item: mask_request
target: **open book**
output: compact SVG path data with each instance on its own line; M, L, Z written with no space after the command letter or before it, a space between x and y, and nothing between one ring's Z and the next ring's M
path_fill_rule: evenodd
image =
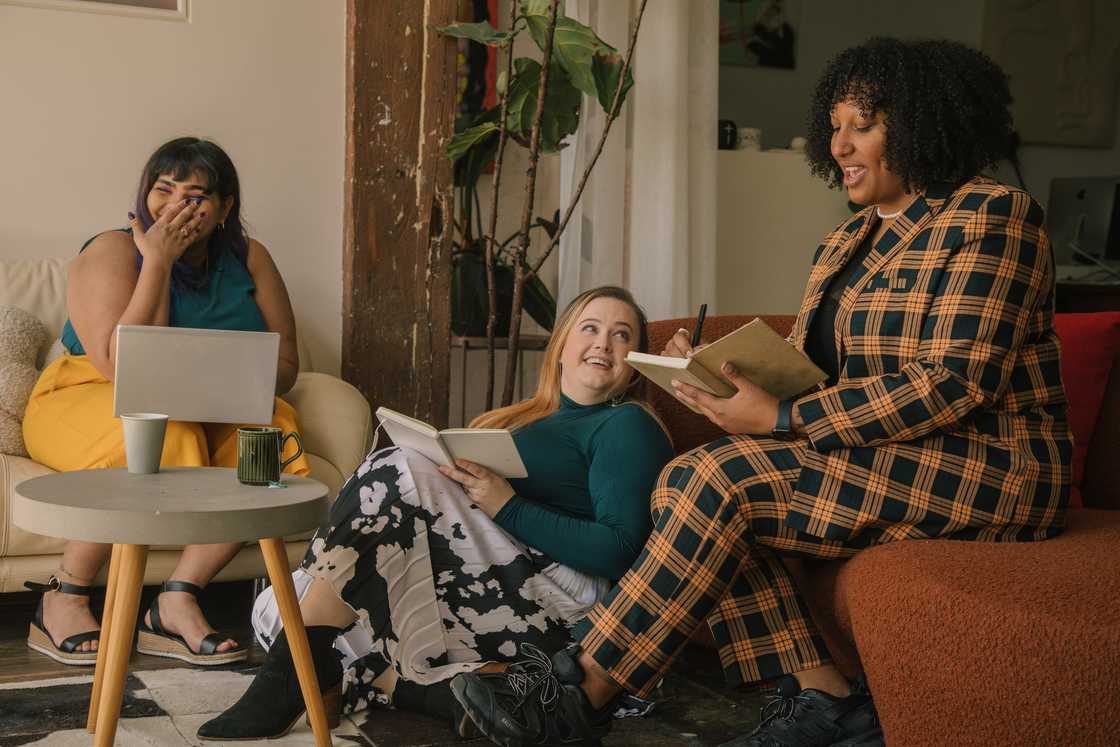
M697 351L690 359L633 352L629 353L626 360L630 365L670 394L675 394L671 382L675 379L719 397L731 397L738 391L719 373L723 362L731 362L741 375L779 399L788 399L824 381L828 376L803 353L795 348L760 319L756 319Z
M424 422L385 407L379 407L375 414L396 446L411 448L440 465L453 466L455 459L465 459L479 464L507 478L525 478L528 474L510 431L505 429L483 429L461 428L439 430Z

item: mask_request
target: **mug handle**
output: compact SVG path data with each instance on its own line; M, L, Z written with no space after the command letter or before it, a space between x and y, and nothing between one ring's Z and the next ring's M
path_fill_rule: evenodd
M303 446L301 438L297 432L294 431L284 435L281 441L280 448L281 453L283 452L285 444L289 438L295 438L298 449L297 453L280 464L280 470L281 472L291 463L303 454Z

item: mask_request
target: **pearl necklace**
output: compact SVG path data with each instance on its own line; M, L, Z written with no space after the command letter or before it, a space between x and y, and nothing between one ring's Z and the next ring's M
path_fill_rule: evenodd
M895 218L900 215L904 211L901 209L892 213L886 214L882 212L880 208L876 205L876 210L877 216L881 219L886 220Z

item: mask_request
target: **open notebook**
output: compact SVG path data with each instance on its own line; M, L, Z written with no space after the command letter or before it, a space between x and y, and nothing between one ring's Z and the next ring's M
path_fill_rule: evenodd
M802 353L760 319L757 318L699 350L690 359L630 352L626 362L670 394L674 394L671 381L675 379L717 396L726 398L734 395L736 390L719 372L724 361L730 361L741 375L779 399L788 399L815 386L827 378L826 374Z
M375 413L385 431L396 445L413 449L440 465L452 466L455 459L463 459L477 463L507 478L525 478L528 474L509 429L497 429L456 428L440 430L424 422L385 407L379 407Z

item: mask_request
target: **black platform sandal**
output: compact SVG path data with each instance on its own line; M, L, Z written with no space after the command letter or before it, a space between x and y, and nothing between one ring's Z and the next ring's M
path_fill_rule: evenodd
M286 735L304 714L306 709L285 631L281 631L269 650L266 660L242 697L222 714L201 725L197 732L198 739L224 741L277 738ZM328 626L308 626L306 632L329 728L335 729L340 721L342 668L341 661L333 645L341 629Z
M86 642L100 640L100 630L86 631L68 637L57 645L46 629L43 619L44 603L41 597L29 627L28 647L60 663L73 666L95 666L97 657L97 651L78 651L77 649ZM52 576L46 585L25 580L24 586L31 590L45 593L55 591L66 594L90 597L91 587L72 584L59 580L56 576Z
M217 651L218 646L230 637L217 633L210 633L201 640L199 652L193 651L182 636L166 630L161 623L158 603L160 594L164 592L181 592L188 593L196 597L202 591L201 587L189 582L171 580L164 583L148 609L149 625L142 619L138 628L137 649L140 653L160 657L176 659L200 666L216 666L244 660L247 656L247 650L243 645L226 651Z

